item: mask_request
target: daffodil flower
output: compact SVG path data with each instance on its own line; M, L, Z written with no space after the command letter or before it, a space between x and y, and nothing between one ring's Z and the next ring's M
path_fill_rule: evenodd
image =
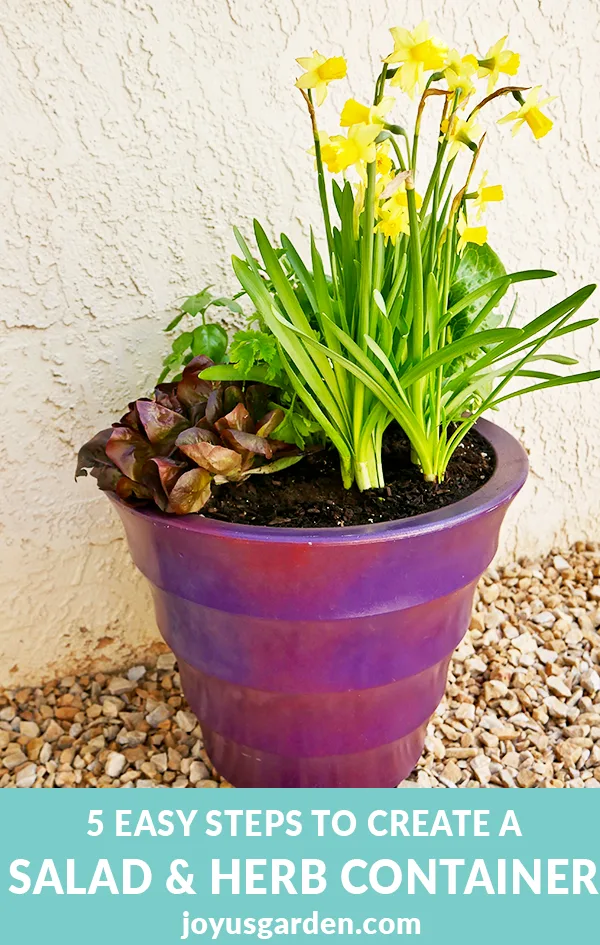
M471 150L476 150L477 146L474 139L480 136L481 128L476 123L476 116L472 116L467 120L463 120L455 114L450 121L446 119L442 122L441 127L443 135L447 136L450 143L450 148L448 154L448 159L450 160L459 153L462 148L468 148Z
M478 61L479 68L478 73L478 78L488 77L488 95L492 92L498 80L500 72L511 76L517 75L520 63L520 55L511 51L503 49L507 36L504 36L495 44L489 49L484 58Z
M385 117L395 103L394 97L384 97L378 105L370 106L363 105L354 99L347 100L342 110L340 118L340 125L343 127L349 127L359 124L383 124L385 121Z
M469 226L463 214L459 219L457 224L457 228L459 235L459 239L457 248L459 253L462 252L468 243L473 243L479 246L484 245L487 241L488 232L486 226Z
M486 209L489 202L501 202L504 198L503 188L501 184L491 185L487 185L487 171L482 176L476 196L474 200L474 205L477 210L477 217L479 220Z
M459 105L464 103L470 95L474 93L475 87L471 78L476 72L478 67L478 63L476 57L472 55L461 57L456 50L451 50L448 55L444 75L449 89L452 91L460 90L460 94L458 100Z
M307 71L297 79L295 84L298 89L314 89L315 93L316 104L321 105L327 96L328 86L331 81L344 78L347 72L346 60L342 57L336 57L326 58L315 50L312 57L301 57L296 60L301 67Z
M393 193L380 207L381 212L395 212L401 209L408 209L408 202L405 185L403 184L400 188ZM417 209L420 209L422 202L422 198L415 190L415 204Z
M514 121L512 132L514 136L526 122L535 138L540 139L548 133L553 126L553 122L541 111L541 107L553 101L556 97L548 97L539 102L541 86L537 86L532 90L519 109L510 113L499 120L498 124Z
M376 150L375 139L381 130L379 125L355 125L350 128L346 137L342 135L332 136L322 148L322 158L331 173L338 173L352 166L356 166L360 171L364 163L370 163L376 160Z
M448 48L442 44L430 35L427 22L423 21L413 32L399 27L390 29L394 43L394 50L384 61L389 64L398 64L398 68L391 80L391 85L400 87L413 98L416 89L421 90L424 84L424 72L443 69Z
M407 209L398 206L391 209L380 208L379 214L381 218L374 229L374 233L381 233L384 237L386 242L390 239L394 246L399 235L410 233L409 214Z
M385 142L377 148L376 161L376 171L379 178L387 183L390 178L390 174L393 166L392 161L387 150L387 142Z

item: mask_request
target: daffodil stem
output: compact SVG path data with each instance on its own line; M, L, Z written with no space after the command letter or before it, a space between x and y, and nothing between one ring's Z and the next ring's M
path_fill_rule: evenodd
M447 145L447 141L445 140L439 145L436 161L423 199L422 208L423 216L428 208L436 184L439 179L442 164Z
M410 335L410 354L415 364L423 358L424 331L424 303L423 280L423 266L420 236L420 227L416 204L413 180L406 179L406 192L409 215L411 260L412 264L412 276L411 283L413 307L413 316ZM423 404L423 380L418 380L412 386L411 393L412 406L418 423L423 427L424 423Z
M376 161L367 164L367 183L363 213L361 265L360 271L359 302L358 343L363 351L367 351L366 335L369 331L372 294L373 267L374 219L376 168ZM353 406L353 439L356 449L360 441L362 426L365 395L365 389L362 383L356 383Z
M391 143L396 155L401 171L406 171L406 165L400 148L394 137L390 138Z
M330 260L333 260L334 246L331 222L324 171L322 159L320 142L311 90L308 90L306 97L312 127L317 169L318 187L323 216L327 242Z

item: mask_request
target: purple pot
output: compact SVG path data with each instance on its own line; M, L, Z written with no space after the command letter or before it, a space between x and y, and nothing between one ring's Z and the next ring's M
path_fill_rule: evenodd
M499 531L506 509L527 478L526 452L512 436L490 422L480 421L477 427L495 450L497 466L492 478L475 494L446 508L400 521L348 528L298 529L228 524L194 515L178 518L153 511L140 511L116 501L135 563L152 584L159 630L178 658L184 692L203 729L206 749L218 771L238 787L393 787L410 773L422 750L427 723L443 696L450 657L468 627L475 585L496 552Z

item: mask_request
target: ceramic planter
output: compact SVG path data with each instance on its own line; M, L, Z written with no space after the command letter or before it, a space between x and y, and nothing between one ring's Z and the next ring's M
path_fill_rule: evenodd
M152 585L158 624L163 636L178 658L184 692L203 729L206 750L220 773L239 787L392 787L409 774L422 750L427 723L443 695L450 656L467 629L476 582L493 558L504 513L526 479L528 463L524 450L512 436L490 422L480 421L477 427L496 453L496 470L488 482L475 494L439 511L396 522L347 528L299 529L227 524L195 515L178 518L155 511L137 510L114 499L125 527L133 559Z

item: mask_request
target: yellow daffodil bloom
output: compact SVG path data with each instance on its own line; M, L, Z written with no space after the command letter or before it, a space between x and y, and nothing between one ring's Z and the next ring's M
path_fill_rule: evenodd
M382 207L379 212L380 218L373 232L380 233L384 236L386 243L389 238L394 246L398 236L402 234L410 234L409 214L407 208L398 207L386 210Z
M495 44L489 49L484 58L478 61L479 68L478 73L478 78L488 77L488 95L492 92L498 80L500 72L511 76L517 75L520 63L520 55L511 51L503 49L507 36L504 36Z
M378 105L369 107L360 103L354 99L348 99L342 110L340 118L340 125L343 127L349 127L358 124L383 124L385 120L385 116L395 104L395 99L392 97L385 97Z
M346 60L342 57L336 57L326 58L315 50L312 57L301 57L296 60L301 67L307 71L296 80L296 87L303 89L314 89L316 104L321 106L327 95L328 85L331 81L344 78L347 72Z
M399 64L397 71L391 80L391 85L400 87L413 98L416 89L421 90L424 84L424 73L444 68L447 47L442 44L430 35L427 22L423 21L413 32L399 27L390 29L394 43L394 51L386 58L385 62L391 65Z
M382 212L388 212L392 213L404 209L408 209L408 203L406 190L404 185L397 190L381 205L380 210ZM422 202L422 198L415 190L415 202L417 209L420 209Z
M388 153L382 146L377 149L376 162L376 170L381 179L385 179L389 180L390 173L392 169L392 161Z
M375 161L376 157L376 150L375 139L381 130L379 125L354 125L349 130L346 138L342 135L332 136L322 148L322 158L331 173L338 173L352 166L356 166L360 170L363 164Z
M324 131L319 131L318 135L321 152L326 145L330 143L330 138L328 134ZM309 149L307 151L308 154L316 158L316 149L314 145ZM317 168L317 164L315 159L315 168Z
M456 50L451 50L448 55L444 75L450 90L455 91L460 89L459 104L464 103L470 95L474 93L475 87L471 78L476 73L478 66L477 59L472 55L461 57Z
M480 219L489 202L499 202L504 199L504 195L502 185L487 185L487 171L482 176L476 196L474 200L474 205L477 210L477 218Z
M540 139L548 133L553 126L553 122L541 111L541 107L553 101L555 97L548 97L539 102L540 86L533 88L519 109L510 113L499 120L499 124L515 121L512 131L514 136L526 122L535 138Z
M376 146L376 172L375 197L379 198L386 186L390 183L393 178L393 163L388 153L388 142L383 142ZM365 164L359 164L356 168L365 188L367 184L367 172Z
M457 248L459 253L462 252L468 243L473 243L479 246L484 245L487 241L488 232L486 226L469 226L464 216L460 216L457 226L459 236L458 246Z
M475 151L476 145L474 139L479 137L481 131L480 127L476 124L476 116L473 116L466 121L460 118L455 114L450 121L446 120L442 122L441 128L443 135L447 135L450 145L447 159L451 160L463 148L468 148Z

